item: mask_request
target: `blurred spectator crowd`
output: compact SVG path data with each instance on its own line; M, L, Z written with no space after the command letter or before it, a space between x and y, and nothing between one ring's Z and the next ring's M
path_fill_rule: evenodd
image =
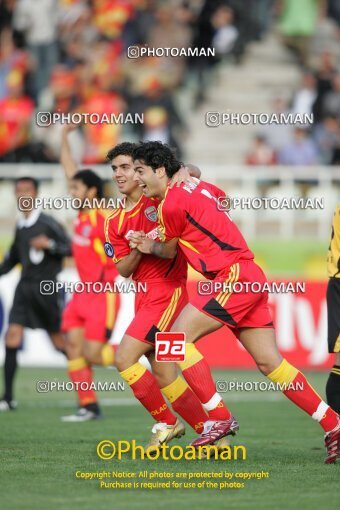
M274 101L273 108L274 113L313 114L314 123L310 125L269 125L260 130L246 158L246 163L252 165L314 165L318 164L327 165L340 165L340 73L335 64L335 59L329 52L325 51L320 55L317 70L306 70L303 74L300 86L292 96L291 101L287 102L284 98L278 98Z
M140 139L158 139L177 147L182 152L181 142L187 131L183 113L179 111L175 94L191 82L188 110L202 103L210 69L233 51L235 58L240 58L248 41L259 36L265 29L261 16L256 18L243 0L234 10L231 2L216 0L177 0L171 1L139 0L1 0L0 15L0 162L56 162L59 158L61 125L40 128L35 125L35 113L39 111L50 112L118 113L123 112L144 114L144 122L137 125L87 125L74 133L75 156L86 164L103 162L108 148L125 138ZM137 59L127 59L127 48L132 45L147 45L151 47L203 48L216 47L216 57L141 57ZM268 4L268 0L259 0L259 4Z
M138 140L157 139L177 147L180 157L183 152L183 142L189 134L185 116L204 102L214 68L228 58L240 64L249 42L262 39L278 18L283 43L294 53L298 65L304 70L308 64L308 44L317 23L317 10L322 3L325 16L331 16L340 33L340 0L281 0L280 6L273 0L0 0L0 162L58 162L60 153L61 123L43 127L36 126L36 112L131 113L143 114L145 122L138 124L87 124L73 133L74 158L85 164L104 163L108 148L125 139ZM270 126L258 135L247 157L248 164L335 164L339 162L340 76L332 55L324 51L316 69L306 69L300 88L293 96L290 105L279 99L275 102L274 111L314 112L315 123L311 133L304 129L287 126ZM127 59L127 47L142 45L153 47L182 47L216 48L215 57L165 57L149 56ZM188 104L179 107L178 96L181 92Z
M312 55L312 39L316 32L318 23L322 20L327 20L332 27L331 35L338 45L340 41L340 0L282 0L280 4L279 25L282 41L293 54L301 71L301 82L296 91L292 93L290 101L282 97L277 97L272 105L273 113L313 114L314 123L310 126L306 125L270 125L259 131L254 140L253 145L246 157L245 162L251 165L272 165L276 164L287 165L340 165L340 69L337 55L326 49L319 51L316 55Z

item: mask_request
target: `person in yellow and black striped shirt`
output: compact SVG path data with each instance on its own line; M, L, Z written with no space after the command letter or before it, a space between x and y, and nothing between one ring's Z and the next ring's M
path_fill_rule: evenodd
M335 357L334 364L331 370L326 386L326 392L328 404L336 411L340 413L340 202L335 209L333 220L331 238L328 254L327 265L329 279L327 291L328 327L328 347L330 353L335 353Z

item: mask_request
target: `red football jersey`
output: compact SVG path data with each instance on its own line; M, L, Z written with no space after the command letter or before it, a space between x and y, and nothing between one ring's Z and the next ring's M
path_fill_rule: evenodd
M161 234L164 242L178 237L179 247L192 267L209 279L214 278L219 271L241 260L250 260L254 258L237 226L235 225L227 212L218 210L217 203L217 198L226 196L223 191L211 184L197 179L196 183L182 185L178 187L168 188L164 199L159 206L158 212Z
M157 210L159 203L158 199L148 198L142 195L138 202L131 210L127 211L123 208L118 209L109 216L105 224L106 240L113 248L113 260L116 263L130 253L131 249L129 245L128 235L133 231L144 231L147 236L155 240L160 240L157 219ZM180 251L174 260L164 259L151 255L143 255L139 264L136 270L133 274L133 279L137 281L160 280L164 281L169 280L181 282L186 280L187 276L187 264L185 258Z
M72 240L72 251L78 273L82 282L112 282L118 274L117 270L112 260L107 257L104 250L105 237L104 226L106 216L111 212L103 209L92 209L88 211L80 211L75 222L73 239Z

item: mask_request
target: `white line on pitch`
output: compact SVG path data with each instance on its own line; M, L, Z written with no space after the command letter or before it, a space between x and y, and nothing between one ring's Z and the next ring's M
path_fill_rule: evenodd
M223 393L222 396L224 401L229 402L251 403L252 402L280 402L281 398L280 393L273 393L257 395L257 394L245 394L237 393L239 394ZM26 400L22 399L22 407L36 408L73 407L75 406L75 402L71 400L46 400L42 401L36 400ZM121 398L117 399L103 398L98 402L104 407L134 406L139 405L138 400L133 398ZM20 406L20 399L19 401L19 408Z

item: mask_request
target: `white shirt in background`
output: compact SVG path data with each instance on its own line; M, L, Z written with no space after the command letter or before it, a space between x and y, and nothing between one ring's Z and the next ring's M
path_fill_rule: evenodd
M58 0L19 0L15 7L13 23L16 30L25 32L26 40L29 45L44 45L52 43L56 40L57 32L57 28L59 20Z

